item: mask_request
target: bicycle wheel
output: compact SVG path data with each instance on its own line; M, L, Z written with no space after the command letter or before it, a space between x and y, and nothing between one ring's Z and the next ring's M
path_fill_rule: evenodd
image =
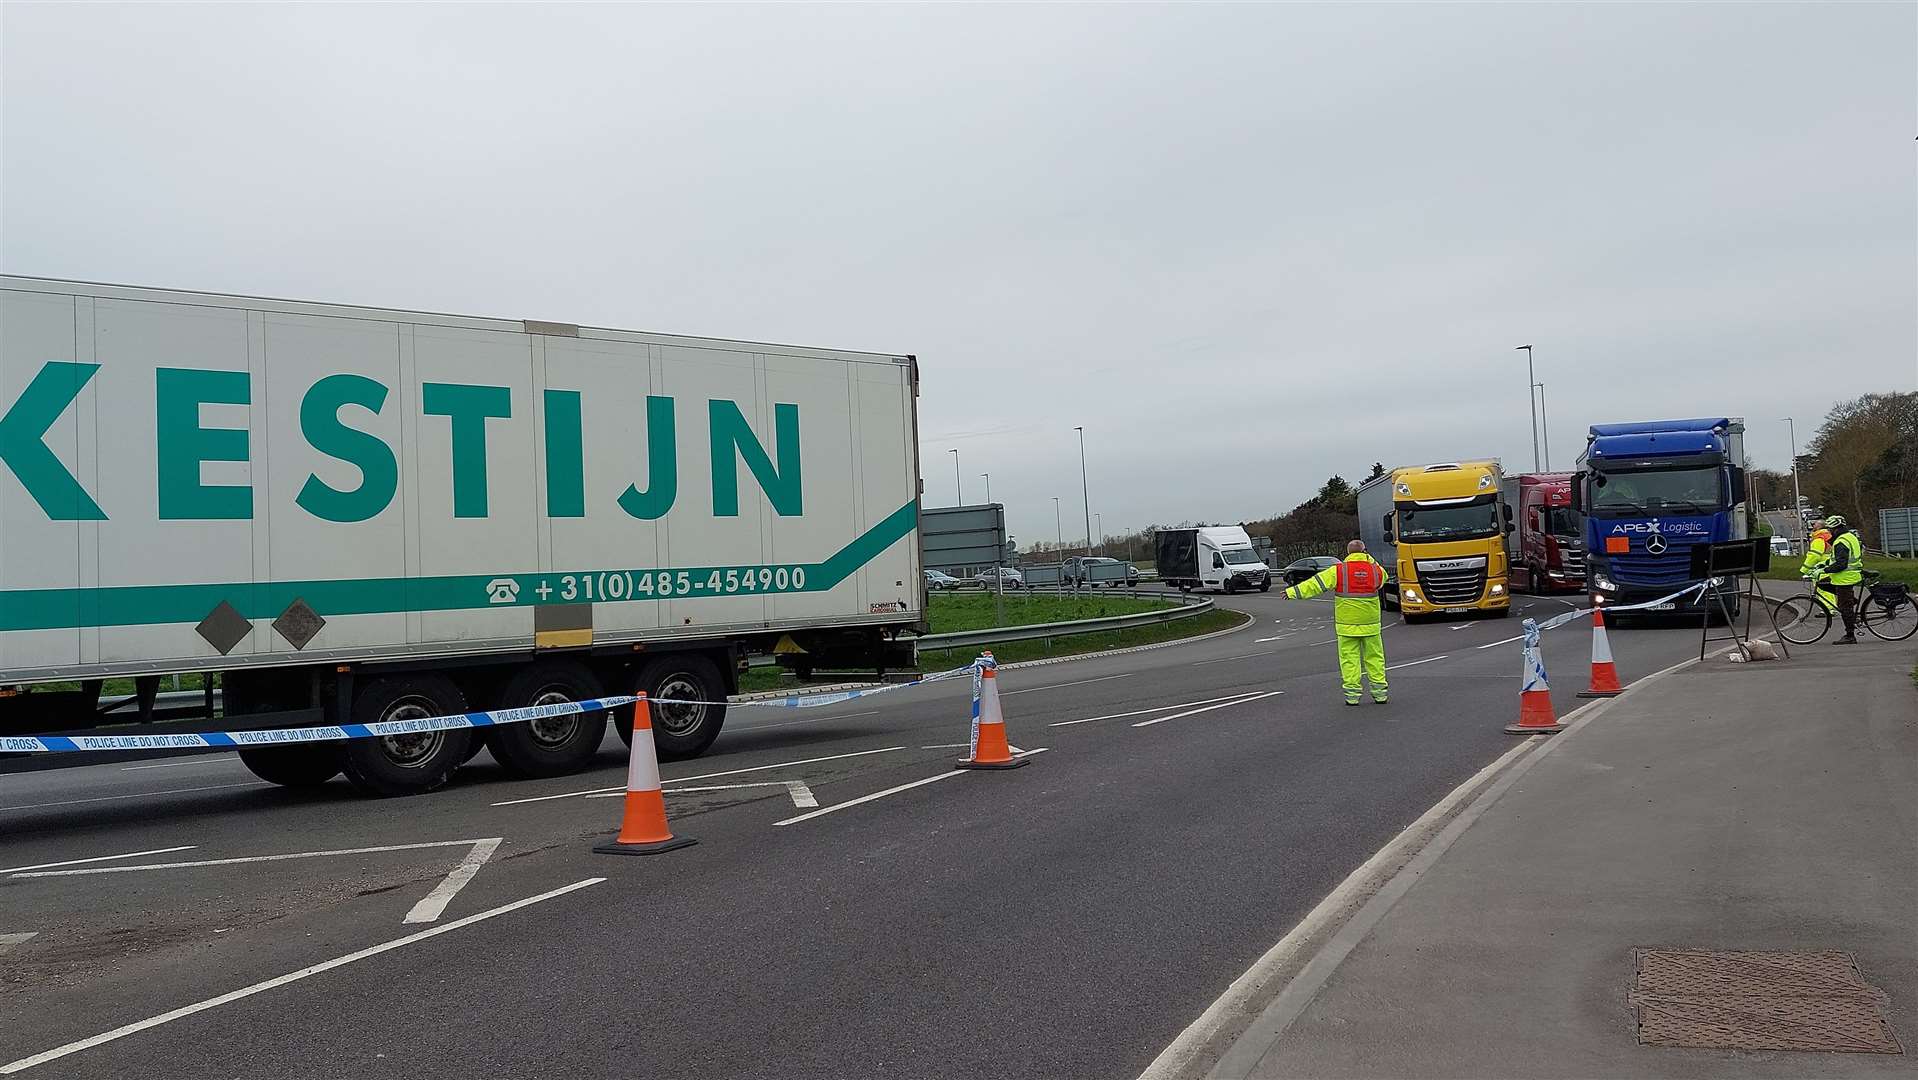
M1799 596L1772 602L1772 615L1782 638L1791 644L1808 645L1817 642L1828 632L1832 622L1832 613L1821 605L1815 604L1809 596Z
M1867 593L1861 606L1859 620L1867 631L1883 641L1903 641L1918 632L1918 606L1909 593L1902 591L1892 595Z

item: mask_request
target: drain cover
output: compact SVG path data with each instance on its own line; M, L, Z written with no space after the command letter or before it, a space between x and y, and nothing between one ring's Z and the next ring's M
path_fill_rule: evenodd
M1884 995L1864 981L1851 954L1835 951L1805 952L1766 952L1683 950L1639 950L1637 974L1630 1000L1637 1016L1639 1042L1646 1045L1726 1049L1885 1053L1902 1053L1883 1011Z

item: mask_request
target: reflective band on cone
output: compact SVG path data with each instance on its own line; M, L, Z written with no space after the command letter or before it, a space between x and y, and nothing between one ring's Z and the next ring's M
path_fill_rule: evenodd
M1010 769L1027 765L1029 758L1012 756L1005 731L1002 709L996 683L995 662L988 651L979 660L975 686L970 757L956 764L958 769Z
M1507 733L1525 735L1555 733L1564 730L1564 726L1558 722L1550 696L1550 691L1539 647L1540 630L1535 620L1527 619L1523 625L1524 634L1522 683L1519 722L1504 728Z
M650 703L642 692L635 705L627 788L620 831L613 840L593 846L595 853L631 855L653 854L693 845L695 838L674 836L668 828L650 718Z
M1619 682L1609 643L1602 610L1594 608L1591 673L1589 688L1575 695L1581 698L1598 698L1613 697L1622 693L1624 688Z

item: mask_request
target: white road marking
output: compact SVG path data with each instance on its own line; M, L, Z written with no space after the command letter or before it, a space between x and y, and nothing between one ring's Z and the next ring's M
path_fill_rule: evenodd
M1011 691L1003 691L1000 696L1005 697L1100 682L1131 677L1134 673L1127 673L1119 674L1070 682L1054 684Z
M662 779L662 784L680 783L827 761L845 759L900 750L903 746L894 746L879 749L839 754L692 776ZM557 799L590 796L616 792L623 793L625 789L621 786L570 792L497 802L489 804L496 807L548 801Z
M153 849L136 852L21 866L0 870L0 874L7 874L131 858L190 850L194 849L196 845L186 845L159 849Z
M912 789L966 774L961 770L953 770L922 779L895 786L828 807L817 809L805 814L775 822L774 826L783 826L805 821Z
M176 862L13 873L11 877L30 878L65 876L78 876L262 863L346 855L367 854L478 845L497 838L471 838L457 840L290 853L259 856Z
M1170 1080L1184 1075L1205 1044L1234 1017L1249 1010L1265 986L1290 966L1306 944L1328 924L1346 914L1382 872L1388 876L1403 864L1416 839L1446 817L1484 783L1543 740L1539 737L1528 737L1449 793L1348 876L1292 929L1240 976L1145 1069L1139 1080Z
M922 746L921 749L939 749L970 748L970 743L965 744L937 744Z
M0 933L0 956L4 954L14 947L20 945L37 936L39 932L14 932L10 933Z
M1268 657L1274 655L1269 650L1209 660L1196 662L1191 666L1200 666L1257 657Z
M1054 727L1074 725L1104 720L1131 717L1230 700L1243 696L1241 693L1184 703L1177 703L1119 713L1047 724Z
M1457 632L1474 628L1479 624L1471 622L1466 622L1455 625L1449 628L1451 632Z
M197 755L193 759L156 764L139 765L121 768L121 771L137 771L155 769L207 764L230 761L225 755Z
M1447 659L1449 655L1440 655L1394 665L1388 665L1385 670L1396 670L1402 668L1424 664L1440 660Z
M210 998L0 1066L0 1075L17 1073L153 1028L399 948L487 920L604 882L607 878L595 877L398 938L246 987Z
M796 806L801 808L817 806L817 801L808 785L804 781L789 781L751 782L745 783L662 789L665 793L676 794L723 791L758 788L782 788L786 790ZM625 795L624 789L616 792L603 792L585 796L589 798L615 798Z
M156 796L236 788L274 786L265 781L244 782L146 792L35 804L0 806L0 811L46 808L150 797Z
M436 922L443 913L448 904L472 879L497 850L502 838L488 838L477 842L459 864L425 897L418 902L404 917L403 922L410 924Z
M1337 638L1309 643L1309 647L1314 647L1324 645L1332 644L1336 643Z
M1298 631L1284 631L1274 636L1260 639L1255 639L1254 643L1267 643L1281 640Z
M1164 722L1202 713L1281 695L1283 691L1257 693L1219 704L1212 705L1136 723L1131 726L1138 728L1155 725Z
M846 713L836 713L799 720L770 724L759 724L743 723L737 726L737 730L763 731L793 726L799 726L849 718L877 713L879 709L869 709Z
M1479 650L1488 649L1500 645L1522 640L1523 634L1474 647Z

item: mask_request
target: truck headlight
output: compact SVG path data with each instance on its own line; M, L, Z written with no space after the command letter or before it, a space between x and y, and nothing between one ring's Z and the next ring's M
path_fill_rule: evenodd
M1502 596L1505 591L1504 586L1495 584L1491 586L1490 593L1494 597Z
M1611 592L1617 591L1618 587L1603 571L1594 570L1591 574L1592 587L1602 591Z
M1403 599L1415 603L1420 603L1422 602L1418 589L1407 586L1401 589Z

